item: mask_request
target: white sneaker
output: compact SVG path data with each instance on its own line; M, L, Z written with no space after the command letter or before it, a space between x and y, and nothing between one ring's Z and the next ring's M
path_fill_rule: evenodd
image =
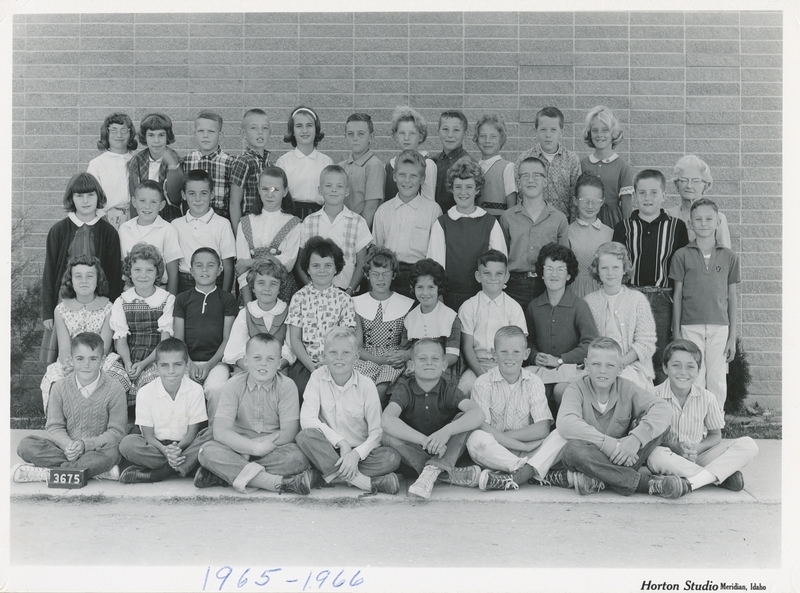
M93 476L94 479L98 480L119 481L120 475L120 470L118 465L114 465L111 469L105 472Z
M431 497L432 489L437 478L442 470L439 468L432 465L425 465L423 471L418 478L408 489L408 493L424 499L428 499Z
M41 482L47 482L50 470L48 468L38 467L29 463L20 463L12 466L11 473L13 482L18 483Z

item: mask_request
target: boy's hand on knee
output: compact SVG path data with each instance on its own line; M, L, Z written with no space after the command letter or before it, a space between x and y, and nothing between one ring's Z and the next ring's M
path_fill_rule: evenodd
M634 435L629 435L618 440L618 445L610 456L610 460L617 465L632 466L638 459L638 452L641 443Z
M360 456L356 450L351 450L339 458L334 466L338 468L338 472L341 477L346 480L351 480L356 476L358 469L358 465L360 461Z

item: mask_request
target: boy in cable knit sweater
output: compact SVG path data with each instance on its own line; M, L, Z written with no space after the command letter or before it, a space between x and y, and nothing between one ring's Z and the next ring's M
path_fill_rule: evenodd
M107 377L101 370L104 358L104 341L97 333L84 332L75 336L71 343L71 352L73 372L53 386L47 412L46 437L29 436L20 441L17 453L26 463L12 467L12 478L16 482L46 481L49 468L86 469L88 477L103 479L119 479L119 444L125 433L127 418L126 396L121 385Z

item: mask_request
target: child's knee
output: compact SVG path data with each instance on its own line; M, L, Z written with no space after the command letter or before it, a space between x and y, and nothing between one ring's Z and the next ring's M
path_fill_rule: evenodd
M748 456L748 460L753 459L757 455L759 450L757 445L755 441L751 437L745 436L737 439L737 444Z
M482 451L496 439L489 433L476 428L470 435L467 440L467 448L470 454L483 452Z

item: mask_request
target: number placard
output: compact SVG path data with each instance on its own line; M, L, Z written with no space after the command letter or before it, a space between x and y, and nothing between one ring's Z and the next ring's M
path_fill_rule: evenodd
M49 473L47 484L49 488L75 489L85 487L87 482L86 469L51 469Z

